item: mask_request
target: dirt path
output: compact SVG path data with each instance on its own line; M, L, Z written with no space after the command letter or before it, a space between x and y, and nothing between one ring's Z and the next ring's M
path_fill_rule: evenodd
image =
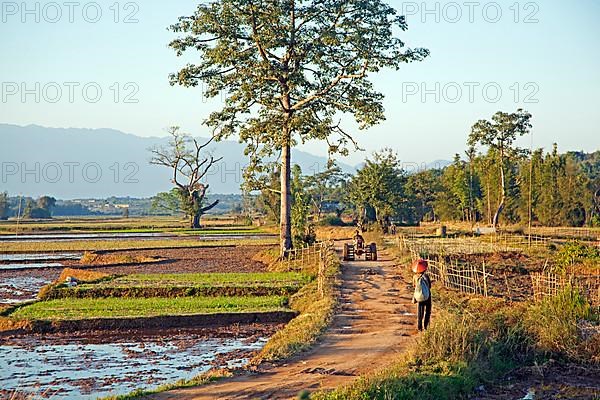
M151 397L159 400L174 399L294 399L302 390L315 391L321 389L331 389L351 382L362 374L381 368L395 359L415 339L411 335L415 330L415 306L411 305L412 290L400 276L391 258L386 254L382 254L379 262L347 262L342 267L343 284L340 310L332 325L321 341L313 349L282 365L264 367L256 373L240 376L210 385L167 392Z

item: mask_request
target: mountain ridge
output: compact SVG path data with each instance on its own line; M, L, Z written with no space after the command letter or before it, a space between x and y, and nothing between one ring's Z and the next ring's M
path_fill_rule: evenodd
M46 127L35 124L23 126L12 124L0 124L0 158L2 165L0 173L0 191L7 191L11 194L21 194L35 197L45 195L66 199L114 196L149 197L171 188L171 173L167 168L148 164L151 156L148 148L167 144L168 137L144 137L110 128L66 128ZM245 145L233 140L212 143L207 149L223 159L208 178L211 193L234 194L239 193L242 180L242 170L247 164L247 158L244 154ZM327 165L327 159L301 150L294 150L292 161L308 173L325 169ZM353 172L355 167L340 162L340 167L346 172Z

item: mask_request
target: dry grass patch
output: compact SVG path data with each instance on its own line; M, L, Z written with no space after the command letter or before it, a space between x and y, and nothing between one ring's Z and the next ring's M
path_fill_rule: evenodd
M141 255L123 254L115 253L105 254L86 251L80 261L80 264L97 266L98 265L109 265L132 264L143 264L164 261L165 259L158 257L150 257Z

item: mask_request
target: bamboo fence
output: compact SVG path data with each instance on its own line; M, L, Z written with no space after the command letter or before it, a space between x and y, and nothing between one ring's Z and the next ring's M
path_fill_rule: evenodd
M600 228L586 228L564 227L535 227L530 229L532 231L527 230L526 233L530 232L534 235L555 238L567 238L591 240L600 242Z
M531 273L534 301L540 301L547 297L552 297L557 295L568 287L578 288L584 296L589 300L591 305L595 307L600 307L600 275L560 275L547 272Z
M486 297L489 296L488 287L488 278L493 276L486 271L485 262L480 265L462 262L447 256L449 249L442 246L432 250L441 252L438 253L430 252L431 248L424 248L419 241L411 240L405 237L398 237L398 245L402 248L410 252L413 259L417 259L421 258L427 260L429 267L428 272L434 281L439 283L446 288L465 293L481 295ZM464 249L460 249L460 254L464 254ZM456 247L450 250L457 251Z
M464 237L459 239L445 238L425 238L400 234L397 238L399 247L406 249L409 247L414 248L423 256L432 255L457 255L484 254L506 252L521 252L533 248L543 248L548 246L549 239L541 236L532 236L531 240L526 236L506 234L500 234L477 237Z
M333 258L337 258L332 242L320 242L311 246L307 246L302 248L293 249L288 252L286 259L282 262L288 271L302 271L312 273L316 273L317 279L318 293L322 299L325 295L325 291L327 275L327 266L331 264Z

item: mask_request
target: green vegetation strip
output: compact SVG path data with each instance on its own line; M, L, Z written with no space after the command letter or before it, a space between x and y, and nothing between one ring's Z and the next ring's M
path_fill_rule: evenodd
M298 273L276 273L215 273L193 274L139 274L100 280L95 283L85 283L73 288L67 287L63 284L51 287L40 292L40 297L45 300L63 298L142 297L172 297L205 296L288 296L295 293L312 279L309 275Z
M254 312L281 311L286 310L287 298L280 296L266 296L262 297L194 297L172 298L140 298L128 299L114 298L92 299L61 299L39 302L17 308L9 316L18 319L45 320L70 320L102 318L152 317L161 316L178 316L202 314Z
M9 242L0 244L0 251L9 252L42 252L65 251L84 251L117 250L156 249L179 248L196 248L222 246L263 245L271 245L277 243L277 238L265 238L255 239L241 238L239 239L214 240L206 241L195 239L183 239L179 240L171 239L145 240L93 240L71 241L54 241L50 240L45 242Z
M195 284L216 286L231 285L245 286L255 284L261 284L270 283L275 284L282 283L299 282L307 283L311 278L306 274L294 272L265 272L263 273L208 273L166 274L135 274L117 278L109 284L114 285L136 285L140 284L149 285L180 285Z

